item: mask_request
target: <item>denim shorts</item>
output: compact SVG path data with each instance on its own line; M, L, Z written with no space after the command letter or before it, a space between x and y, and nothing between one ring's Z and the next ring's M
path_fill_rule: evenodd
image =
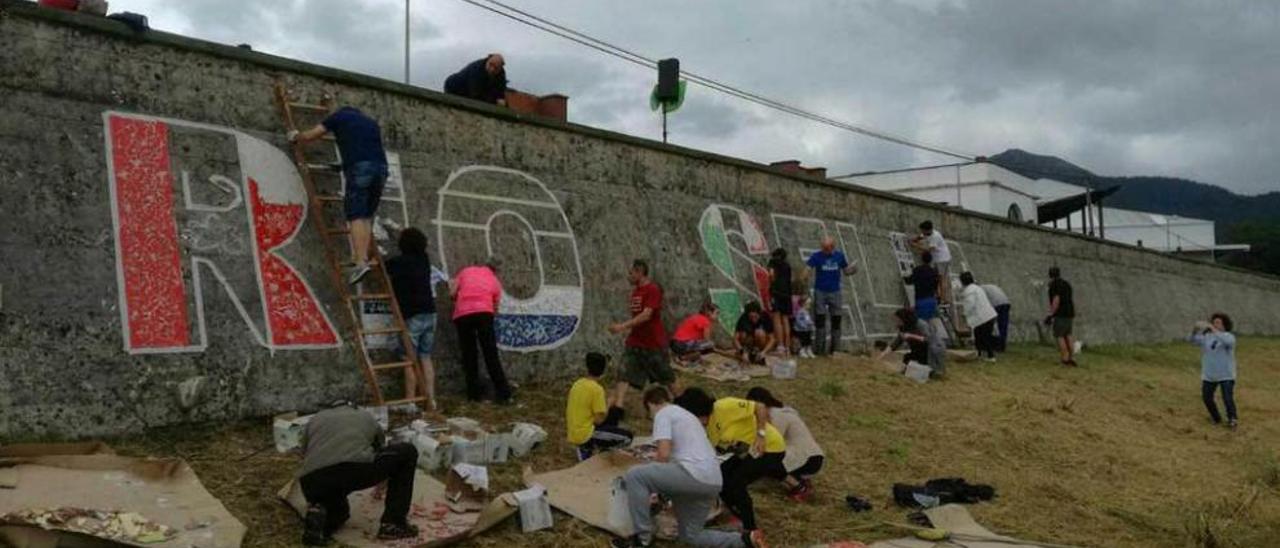
M406 323L418 355L419 359L426 358L430 358L434 345L434 335L436 320L436 313L421 313L408 318Z
M388 176L387 165L370 161L362 161L355 163L344 171L345 184L344 203L346 220L369 219L373 217L379 205L386 180Z
M918 319L927 321L935 317L937 313L937 307L938 303L936 297L927 297L915 300L915 311Z

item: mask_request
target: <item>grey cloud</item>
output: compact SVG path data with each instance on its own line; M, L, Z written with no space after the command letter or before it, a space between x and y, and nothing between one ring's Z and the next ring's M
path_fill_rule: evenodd
M990 154L1011 146L1061 156L1105 174L1178 174L1252 193L1276 188L1280 160L1273 150L1280 137L1273 96L1280 85L1280 4L1242 0L1203 3L1196 0L1080 2L1037 0L819 0L772 2L654 0L633 2L506 0L524 9L655 58L679 56L685 69L839 119L971 153ZM582 123L657 139L657 121L645 102L654 74L453 0L415 2L414 83L439 90L446 75L488 51L504 51L513 85L536 93L561 92L571 95L570 117ZM172 24L197 35L395 79L400 78L401 2L397 0L288 0L279 2L115 0L112 8L154 12L153 25ZM951 161L947 158L867 139L693 87L689 102L673 119L674 142L763 162L792 157L839 172L878 170Z

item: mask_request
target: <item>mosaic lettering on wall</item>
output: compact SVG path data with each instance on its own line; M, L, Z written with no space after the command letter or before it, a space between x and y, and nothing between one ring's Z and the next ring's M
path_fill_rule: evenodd
M436 220L441 267L452 275L465 266L485 261L491 255L502 259L500 275L504 290L495 324L500 349L525 352L556 348L570 340L579 328L583 304L583 275L576 239L560 201L543 182L521 171L493 166L467 166L454 171L440 190Z
M336 332L310 286L284 255L306 218L307 202L302 182L291 160L273 144L229 128L171 119L108 111L103 114L124 349L133 353L200 352L208 347L205 289L221 287L257 344L273 350L332 348L341 344ZM203 275L213 274L208 285Z
M709 297L720 309L719 319L722 328L731 333L745 305L740 293L748 294L750 300L757 300L762 303L769 303L769 282L768 271L765 266L770 249L764 233L754 217L742 209L727 205L712 204L704 210L699 223L699 232L704 252L713 265L732 287L714 287L709 289Z

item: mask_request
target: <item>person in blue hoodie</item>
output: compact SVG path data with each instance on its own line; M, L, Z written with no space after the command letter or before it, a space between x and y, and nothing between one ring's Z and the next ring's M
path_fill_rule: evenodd
M1209 322L1198 322L1188 340L1201 347L1201 357L1202 397L1213 424L1220 424L1222 419L1215 401L1215 391L1221 387L1224 405L1226 409L1228 427L1235 429L1238 419L1234 396L1234 388L1236 376L1236 364L1235 357L1236 339L1232 332L1234 324L1228 315L1219 312L1212 314Z

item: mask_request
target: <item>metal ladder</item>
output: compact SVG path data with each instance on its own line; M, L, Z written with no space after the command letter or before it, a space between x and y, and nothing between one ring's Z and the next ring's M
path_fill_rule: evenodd
M344 275L343 268L347 260L338 247L345 241L349 247L349 229L345 226L331 226L327 207L343 203L343 176L333 165L308 160L309 145L334 142L331 136L313 143L291 143L294 160L308 195L311 222L318 230L330 268L332 281L341 299L353 333L352 340L359 357L360 366L369 388L375 405L422 404L420 410L427 411L435 409L435 402L428 392L426 382L411 335L404 319L378 246L371 244L369 264L372 270L353 292ZM325 93L317 105L299 102L282 83L276 82L274 93L286 131L308 129L297 127L296 109L325 116L331 109L333 98ZM384 395L378 376L383 372L414 372L418 395L388 400ZM375 363L371 356L366 336L398 335L404 357L394 361ZM365 328L357 307L368 301L386 301L393 319L390 327ZM317 185L317 175L327 179L325 187L334 189L322 192ZM375 292L363 292L363 286L371 281L381 288Z

